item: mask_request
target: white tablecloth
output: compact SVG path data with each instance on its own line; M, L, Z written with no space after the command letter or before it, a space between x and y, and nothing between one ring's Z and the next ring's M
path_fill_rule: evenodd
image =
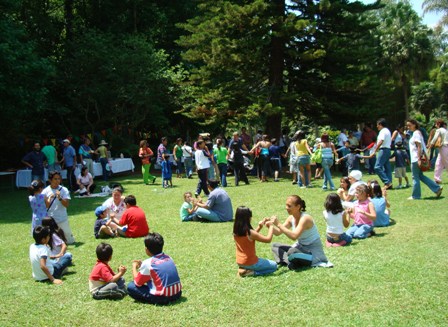
M112 171L114 173L118 173L126 171L134 171L135 166L130 158L120 158L111 161ZM27 187L32 183L31 176L31 169L27 169L23 170L18 170L16 174L16 187ZM93 172L94 176L102 176L102 168L100 163L94 162L93 168ZM66 180L67 174L67 170L61 170L61 177ZM75 172L75 176L79 175L81 167L79 164ZM45 182L48 178L48 171L49 170L45 169L44 178Z

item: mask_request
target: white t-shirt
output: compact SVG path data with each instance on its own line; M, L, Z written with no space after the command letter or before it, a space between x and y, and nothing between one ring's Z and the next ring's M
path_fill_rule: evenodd
M351 185L348 191L348 194L352 196L354 196L355 195L356 187L363 184L366 185L367 185L367 183L363 181L359 180L352 184Z
M186 158L192 157L192 147L187 145L183 145L181 149L182 149L183 157Z
M90 180L92 177L91 173L89 172L86 176L82 176L81 173L78 177L78 178L80 181L80 183L86 186L89 185L90 181Z
M113 198L114 197L112 197L108 199L101 205L107 207L109 210L109 214L112 212L116 213L115 214L115 219L116 217L119 221L120 220L123 214L126 209L126 206L123 200L117 205L114 203Z
M208 157L206 157L203 151L204 150L196 150L195 153L195 162L198 170L209 168L210 168L210 163Z
M34 279L40 281L48 279L48 277L42 270L40 266L40 262L41 258L46 258L46 265L51 275L53 275L54 269L53 264L53 260L50 259L50 248L46 245L33 243L30 246L29 256L32 267L32 274Z
M327 227L326 232L329 233L336 234L340 234L344 233L343 219L342 215L344 214L341 212L337 214L334 214L330 211L324 210L323 213L324 218L325 218L327 223Z
M415 130L412 136L409 141L410 159L411 163L417 162L421 153L418 153L417 143L420 143L422 151L425 151L425 147L424 140L422 134L419 130Z
M54 201L50 200L51 205L48 209L48 216L53 217L57 224L68 220L67 208L63 206L62 202L55 198ZM60 194L62 199L70 200L70 194L66 187L61 186L57 189L52 189L49 184L42 192L46 197L50 197L50 195L55 194L58 189L60 190Z
M382 140L383 141L380 147L381 148L391 148L391 134L389 130L390 129L383 127L379 132L377 140L378 141Z
M343 147L345 142L348 141L348 136L347 138L346 134L341 132L338 136L337 138L338 142L338 146L341 147Z

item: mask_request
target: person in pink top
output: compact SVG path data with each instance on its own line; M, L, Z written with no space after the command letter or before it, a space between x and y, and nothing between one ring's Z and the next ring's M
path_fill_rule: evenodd
M356 195L357 200L353 208L348 208L347 211L350 216L350 218L354 219L354 223L345 233L353 238L364 239L373 235L374 222L376 219L376 212L373 204L369 198L369 187L363 184L356 187L355 197Z

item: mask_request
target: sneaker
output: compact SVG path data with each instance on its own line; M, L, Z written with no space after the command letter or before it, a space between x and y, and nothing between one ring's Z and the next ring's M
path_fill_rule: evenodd
M399 185L395 188L400 189L404 188L403 187L402 185Z
M409 188L410 186L411 185L407 184L406 183L405 188Z
M127 225L126 225L122 227L122 231L125 232L127 231L128 227Z
M415 200L415 197L414 199L411 195L411 197L407 198L407 200Z
M296 185L297 183L298 182L294 181L293 180L292 185Z
M302 186L304 185L300 186L301 189L305 189L306 187L307 186Z
M436 197L439 198L441 195L443 190L443 186L442 185L436 193Z
M245 277L252 276L254 275L254 271L252 270L241 268L239 268L237 273L237 277Z

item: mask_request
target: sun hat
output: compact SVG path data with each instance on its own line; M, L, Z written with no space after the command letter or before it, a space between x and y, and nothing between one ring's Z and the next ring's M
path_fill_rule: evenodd
M105 212L108 208L105 206L99 206L95 209L95 213L96 217L100 218L99 217L103 214L104 210Z
M65 140L64 138L63 143L67 143L70 144L71 143L70 140L66 139Z
M101 145L108 145L108 143L104 140L100 140L102 141L98 144Z
M362 179L362 172L358 170L352 170L349 175L349 177L351 177L358 181Z

